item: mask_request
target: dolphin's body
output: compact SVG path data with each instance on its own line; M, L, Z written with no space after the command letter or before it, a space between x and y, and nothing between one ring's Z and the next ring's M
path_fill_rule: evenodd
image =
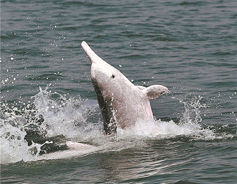
M159 85L153 85L149 87L136 86L132 83L118 70L106 62L102 59L89 47L87 43L83 41L81 44L84 50L90 59L91 63L91 76L93 85L97 95L97 99L102 113L104 124L104 130L106 134L111 134L116 132L117 127L123 128L129 127L135 124L137 120L142 120L146 121L154 117L151 108L149 100L157 98L168 91L166 87Z

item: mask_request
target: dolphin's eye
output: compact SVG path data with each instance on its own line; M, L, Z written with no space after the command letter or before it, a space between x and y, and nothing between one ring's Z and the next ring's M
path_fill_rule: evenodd
M115 78L115 76L116 75L112 74L112 78Z

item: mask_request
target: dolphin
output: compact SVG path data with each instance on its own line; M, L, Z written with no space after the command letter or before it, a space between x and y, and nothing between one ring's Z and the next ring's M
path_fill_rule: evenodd
M168 88L164 86L160 85L154 85L147 87L140 86L136 86L131 82L118 70L99 57L89 46L84 40L81 45L91 62L91 77L94 88L97 95L97 98L102 115L103 119L103 124L105 133L109 135L117 132L117 127L124 129L133 126L139 120L147 121L153 118L153 115L150 103L150 99L154 99L168 92Z

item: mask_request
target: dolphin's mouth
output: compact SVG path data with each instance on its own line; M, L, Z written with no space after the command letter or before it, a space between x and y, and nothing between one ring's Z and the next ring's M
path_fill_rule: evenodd
M102 60L89 46L84 40L81 44L82 47L85 52L89 58L91 62L91 64L97 61L98 60Z
M97 98L102 115L104 123L103 124L105 133L108 135L110 135L114 133L116 133L117 128L117 124L113 113L112 110L111 102L106 101L103 96L102 94L102 90L100 89L96 80L92 79L92 81L97 97Z

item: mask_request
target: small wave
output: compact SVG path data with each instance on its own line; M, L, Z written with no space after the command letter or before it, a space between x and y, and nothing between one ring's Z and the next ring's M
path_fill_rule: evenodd
M206 2L204 1L184 1L182 2L178 5L185 6L202 6L206 5Z

